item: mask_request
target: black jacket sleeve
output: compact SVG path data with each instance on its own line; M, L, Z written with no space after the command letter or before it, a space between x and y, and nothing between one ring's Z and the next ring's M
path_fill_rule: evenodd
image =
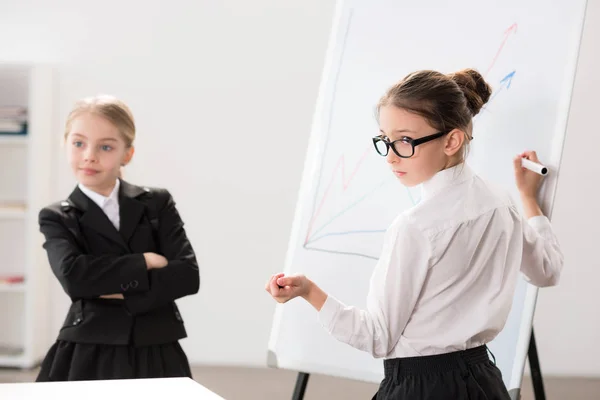
M95 256L84 254L73 234L68 230L65 220L68 216L64 215L59 208L47 207L40 211L39 216L40 230L45 238L44 244L52 270L67 294L72 298L95 298L102 295L120 293L129 287L128 293L132 291L141 292L149 290L149 283L146 263L142 254L135 254L118 256L114 255Z
M162 254L168 260L168 264L165 268L153 269L148 272L150 289L146 292L137 294L125 294L125 302L128 309L134 315L146 312L169 303L179 298L198 292L200 283L199 269L195 254L184 229L184 224L176 208L175 203L170 193L164 189L156 189L155 196L159 205L158 214L159 220L158 235L159 247Z

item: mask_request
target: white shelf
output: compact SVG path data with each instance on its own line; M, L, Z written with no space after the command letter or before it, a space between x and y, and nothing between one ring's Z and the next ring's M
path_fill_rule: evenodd
M0 105L24 107L27 111L28 134L0 134L0 170L4 172L0 181L0 276L23 275L27 277L25 282L11 283L0 283L0 367L28 368L36 365L44 356L55 339L55 332L50 332L48 321L50 269L43 245L43 237L40 233L34 210L38 210L55 200L53 195L56 185L53 167L56 156L50 149L55 148L55 101L54 74L52 66L36 65L4 65L0 63Z
M16 283L4 283L0 282L0 293L24 293L26 288L25 284L24 282Z
M0 134L0 146L11 145L9 146L20 145L25 146L28 142L28 135L16 135Z
M0 219L16 219L25 218L27 209L24 205L10 205L0 204Z

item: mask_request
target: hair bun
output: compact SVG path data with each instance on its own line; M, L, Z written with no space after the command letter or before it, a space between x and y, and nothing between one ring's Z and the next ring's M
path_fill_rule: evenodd
M479 72L473 69L464 69L448 75L460 88L463 92L467 101L467 105L473 116L477 115L483 106L489 101L492 91L492 89Z

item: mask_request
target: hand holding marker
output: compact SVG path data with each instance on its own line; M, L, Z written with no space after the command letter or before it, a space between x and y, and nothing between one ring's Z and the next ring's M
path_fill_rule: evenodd
M538 163L532 161L526 158L522 158L522 166L525 168L541 175L546 175L548 172L548 168Z

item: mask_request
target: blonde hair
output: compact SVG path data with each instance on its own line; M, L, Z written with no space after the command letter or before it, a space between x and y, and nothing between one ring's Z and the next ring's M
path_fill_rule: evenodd
M64 139L66 140L71 128L74 119L86 112L93 113L104 118L114 125L119 131L125 143L127 148L132 147L136 134L135 121L132 113L128 106L122 101L110 95L99 95L91 97L87 97L76 102L72 110L68 115L65 128Z

